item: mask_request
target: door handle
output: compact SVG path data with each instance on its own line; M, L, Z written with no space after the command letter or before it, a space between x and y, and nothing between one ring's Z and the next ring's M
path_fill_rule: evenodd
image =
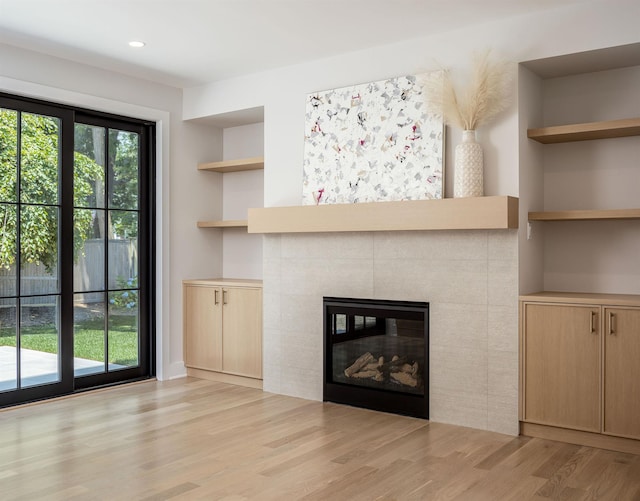
M223 289L222 294L222 301L223 305L226 305L228 302L228 291Z
M214 305L218 305L219 304L219 300L218 293L219 293L218 289L215 289L214 292Z
M614 335L615 333L614 324L615 316L613 312L609 312L609 333L610 335Z
M591 314L590 333L594 333L596 332L595 325L596 313L595 311L591 311Z

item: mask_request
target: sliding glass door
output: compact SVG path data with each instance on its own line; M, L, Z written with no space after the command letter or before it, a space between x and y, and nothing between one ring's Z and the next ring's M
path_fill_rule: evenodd
M142 168L148 161L144 127L113 120L98 119L88 116L77 116L75 127L74 240L75 246L74 287L74 373L82 387L121 379L123 372L142 373L142 368L148 365L149 339L142 334L148 330L147 313L148 291L143 285L148 282L148 259L143 259L142 252L148 244L147 201L140 187L148 184L147 169Z
M69 341L63 334L63 317L69 318L69 294L64 291L71 281L70 261L64 257L70 252L70 225L62 203L72 192L72 177L62 167L69 158L64 151L63 142L73 129L71 112L53 107L4 99L0 103L0 390L1 402L10 402L19 395L18 401L43 398L52 393L66 393L72 390L72 374L62 355L69 349Z
M70 393L76 390L151 376L151 345L152 327L150 322L152 250L151 241L152 127L146 124L0 95L0 406L40 399Z

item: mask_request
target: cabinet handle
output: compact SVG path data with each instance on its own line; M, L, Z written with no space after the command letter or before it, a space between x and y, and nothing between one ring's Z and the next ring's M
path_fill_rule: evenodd
M229 302L227 301L228 295L228 291L226 290L224 290L222 291L223 305L225 305Z
M590 331L591 333L595 333L595 324L596 312L592 311L591 312L591 318Z
M610 335L614 335L615 334L614 325L615 316L613 312L609 312L609 333Z
M219 303L218 292L219 292L216 288L214 291L214 305L218 305Z

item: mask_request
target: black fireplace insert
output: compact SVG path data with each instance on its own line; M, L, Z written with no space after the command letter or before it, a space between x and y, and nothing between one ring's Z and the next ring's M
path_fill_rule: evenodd
M324 333L324 400L354 406L424 418L428 418L429 332L429 303L422 302L326 297L323 301Z

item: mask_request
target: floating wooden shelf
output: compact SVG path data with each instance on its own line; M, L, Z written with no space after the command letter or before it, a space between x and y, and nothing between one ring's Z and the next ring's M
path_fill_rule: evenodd
M248 227L248 220L219 220L217 221L198 221L197 226L200 228L244 228Z
M511 229L518 228L518 198L506 196L408 201L321 205L249 209L248 233L298 233L331 232L402 231L423 230Z
M592 220L613 220L636 219L640 219L640 209L616 209L612 210L577 210L557 211L529 212L528 217L529 221L569 221Z
M640 135L640 118L634 118L632 119L624 119L618 120L556 126L533 129L528 129L527 134L528 138L533 139L541 143L546 144L601 139L624 137Z
M198 164L198 170L202 170L222 173L255 170L259 170L264 168L264 157L254 157L250 158L240 159L224 161L204 163Z

